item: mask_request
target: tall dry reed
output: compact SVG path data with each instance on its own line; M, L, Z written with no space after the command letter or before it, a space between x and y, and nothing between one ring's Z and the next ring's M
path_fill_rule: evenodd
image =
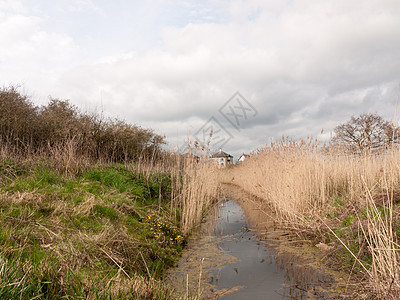
M349 155L337 148L328 149L320 146L314 139L300 141L284 140L261 149L247 160L226 172L224 176L225 181L234 184L264 200L264 205L274 208L281 220L291 227L305 228L311 232L331 225L335 222L346 222L340 217L354 219L353 226L359 227L359 254L349 247L349 241L341 240L342 243L353 256L369 278L370 288L380 297L396 297L400 290L399 245L397 241L397 234L400 211L398 207L400 180L400 149L395 148L379 153L365 153L361 155ZM336 202L344 204L347 215L331 217L326 217ZM363 250L372 259L368 264L358 258Z
M173 179L173 200L171 205L175 205L176 209L180 212L180 219L181 229L184 234L191 232L201 221L204 213L206 213L208 207L218 200L220 193L220 183L221 170L217 169L208 159L206 155L201 156L201 162L194 159L189 159L179 155L175 167L172 171Z

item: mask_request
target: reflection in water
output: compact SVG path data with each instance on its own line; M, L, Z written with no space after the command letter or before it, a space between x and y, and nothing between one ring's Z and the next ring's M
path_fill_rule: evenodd
M282 285L285 281L285 275L273 262L274 253L261 243L247 227L247 222L240 206L232 201L227 201L220 207L219 218L216 227L216 235L218 238L220 248L239 259L236 262L225 265L221 268L214 271L214 276L216 277L215 284L218 289L222 289L240 285L246 287L236 292L225 296L224 299L242 299L245 297L252 297L248 299L282 299L281 292Z
M229 200L218 206L217 214L212 217L215 222L207 221L208 226L203 226L201 235L189 243L189 248L185 252L179 265L170 277L179 292L184 295L199 296L204 299L211 298L232 299L323 299L327 297L331 299L343 299L339 295L328 290L335 281L333 276L325 274L305 263L300 262L298 257L282 253L276 254L274 249L262 242L249 230L247 221L241 208L236 202Z

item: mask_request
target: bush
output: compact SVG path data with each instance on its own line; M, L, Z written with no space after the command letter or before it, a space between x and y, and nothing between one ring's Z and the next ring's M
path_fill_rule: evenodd
M159 153L164 142L164 138L156 134L151 130L142 128L117 119L105 119L99 115L82 113L78 108L67 100L51 99L47 105L40 107L35 106L29 97L18 92L15 87L0 88L0 139L2 150L6 149L12 152L26 155L30 153L41 154L46 154L53 157L60 156L64 159L69 160L73 158L86 158L92 160L101 160L109 162L118 162L137 159L141 157L149 157Z

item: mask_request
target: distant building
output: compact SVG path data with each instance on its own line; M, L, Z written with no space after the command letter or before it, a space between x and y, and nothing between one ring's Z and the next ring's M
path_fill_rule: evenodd
M244 154L244 153L239 157L238 162L239 163L244 161L249 157L251 156L248 154Z
M222 151L222 149L220 149L220 150L212 155L211 158L216 165L220 168L223 168L228 166L233 165L233 156L227 153Z

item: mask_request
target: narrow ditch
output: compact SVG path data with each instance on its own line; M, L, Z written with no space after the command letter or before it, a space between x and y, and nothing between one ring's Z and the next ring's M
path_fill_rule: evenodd
M177 267L170 272L169 280L183 298L213 299L347 299L345 291L337 281L334 275L315 266L312 255L305 257L292 251L284 250L278 246L284 239L285 233L274 230L273 220L269 220L257 228L251 227L241 206L232 199L227 199L215 206L202 226L198 234L191 239ZM269 239L262 240L252 232L261 228L274 232Z

